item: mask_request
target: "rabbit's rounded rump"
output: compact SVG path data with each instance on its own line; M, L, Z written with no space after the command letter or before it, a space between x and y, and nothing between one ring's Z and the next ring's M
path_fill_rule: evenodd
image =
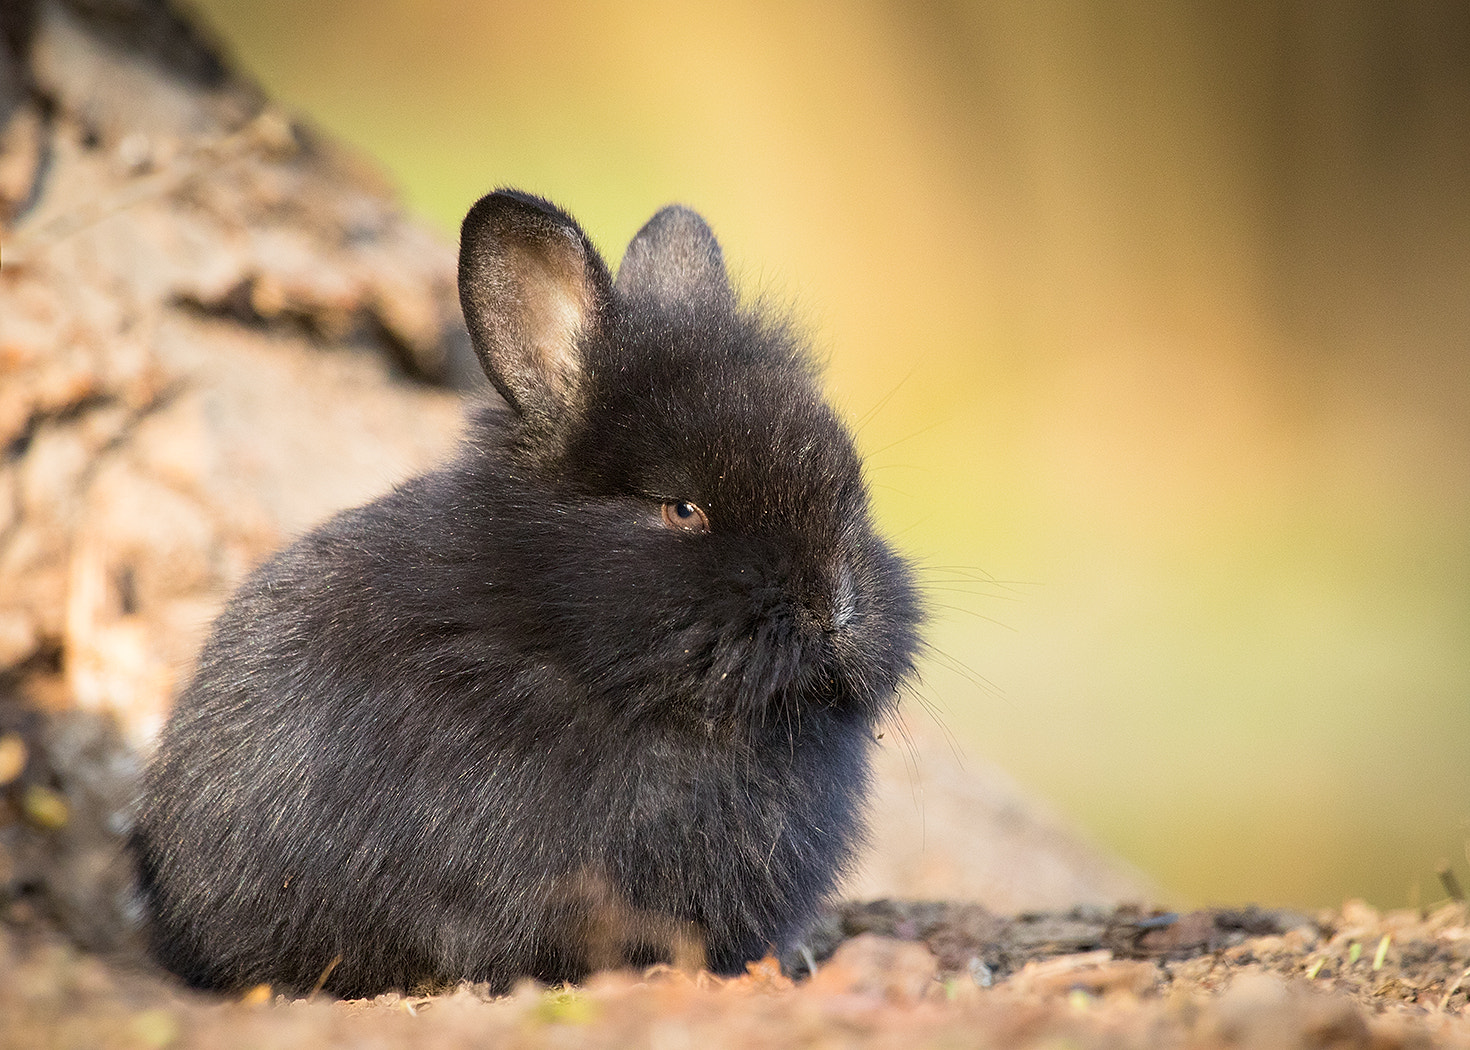
M735 301L715 237L693 211L666 207L632 241L615 280L573 219L539 198L503 190L477 202L462 228L459 289L473 343L505 405L481 410L456 461L323 525L257 569L221 614L150 764L132 842L157 959L193 985L228 990L266 982L286 990L361 995L460 981L573 980L598 966L680 959L727 972L800 936L859 845L874 726L892 708L917 646L918 604L908 568L873 531L860 464L847 431L821 397L812 365L789 327Z

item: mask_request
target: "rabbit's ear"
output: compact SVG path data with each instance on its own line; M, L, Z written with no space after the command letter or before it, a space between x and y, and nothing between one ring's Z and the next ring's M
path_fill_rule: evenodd
M512 190L499 190L477 201L462 225L459 265L459 292L466 323L481 364L497 390L521 416L548 425L575 403L583 371L584 341L600 326L602 309L608 298L610 281L605 264L575 221L548 201Z
M616 291L625 298L646 297L663 306L679 304L728 305L732 295L721 249L711 229L696 212L679 205L670 205L657 212L631 241L617 273Z

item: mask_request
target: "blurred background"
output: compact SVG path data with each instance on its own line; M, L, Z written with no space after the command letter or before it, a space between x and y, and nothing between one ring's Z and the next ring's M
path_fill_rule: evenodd
M1390 907L1441 899L1436 865L1449 860L1466 882L1470 781L1470 6L1455 2L1187 4L1054 2L620 2L422 0L194 0L237 59L280 101L375 157L414 209L452 239L468 204L495 185L518 185L563 203L613 260L658 205L683 200L711 220L744 287L795 303L829 362L831 393L859 429L885 526L924 568L934 612L918 717L941 718L965 754L995 761L1187 903L1335 904L1353 895Z

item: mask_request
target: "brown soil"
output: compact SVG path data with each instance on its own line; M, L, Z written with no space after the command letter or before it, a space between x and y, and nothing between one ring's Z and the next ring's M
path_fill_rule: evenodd
M774 959L750 965L748 975L732 981L670 969L597 975L583 987L546 989L529 982L498 999L471 985L440 996L385 995L370 1001L285 1000L263 987L230 1001L193 993L142 966L82 952L46 929L5 924L0 946L6 980L0 984L0 1046L158 1048L389 1046L765 1047L834 1046L1393 1048L1470 1046L1470 927L1463 902L1431 912L1381 915L1361 904L1313 918L1256 909L1161 915L1123 909L998 918L975 905L883 901L845 906L831 916L816 948L817 972L793 982Z

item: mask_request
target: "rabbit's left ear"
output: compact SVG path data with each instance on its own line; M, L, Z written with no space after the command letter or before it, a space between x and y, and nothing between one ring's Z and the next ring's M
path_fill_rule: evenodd
M605 264L575 220L545 200L513 190L498 190L477 202L463 221L459 260L459 292L467 327L485 373L515 412L537 425L553 427L575 404L584 372L583 351L589 337L600 327L602 313L610 294L610 279Z
M670 205L657 212L631 241L619 268L615 286L618 294L625 298L645 297L664 307L685 306L729 306L732 294L721 249L710 227L697 212L679 205Z

